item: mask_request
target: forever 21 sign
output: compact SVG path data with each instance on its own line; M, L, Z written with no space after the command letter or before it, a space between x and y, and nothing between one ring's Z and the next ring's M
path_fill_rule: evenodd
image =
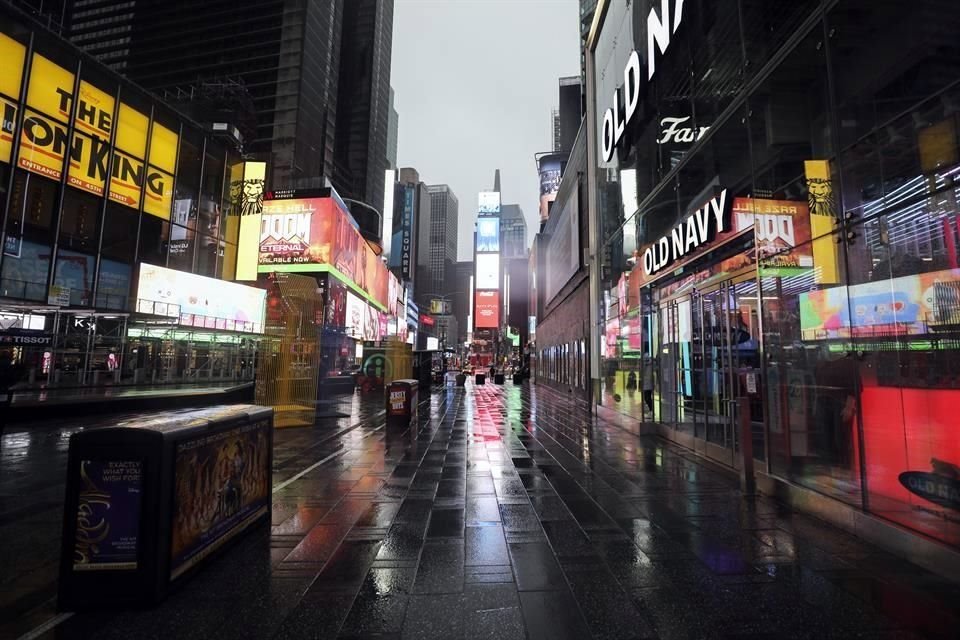
M608 162L613 159L614 151L636 111L640 94L641 66L639 53L634 49L629 57L623 73L624 81L623 86L614 91L613 106L604 113L601 137L601 150L603 161ZM661 11L659 17L655 9L651 9L647 19L647 61L648 67L647 82L653 78L656 68L654 47L658 48L661 55L665 54L670 44L672 35L676 32L682 21L684 0L661 0ZM670 11L671 3L674 8Z

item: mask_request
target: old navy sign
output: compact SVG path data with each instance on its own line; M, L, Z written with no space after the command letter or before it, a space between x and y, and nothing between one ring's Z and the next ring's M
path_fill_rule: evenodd
M642 256L644 272L647 276L651 276L675 262L692 253L712 240L717 234L727 231L728 215L728 206L727 191L725 188L721 193L693 212L672 230L669 235L665 235L646 248Z
M641 65L639 52L632 50L623 73L624 81L622 87L614 91L613 106L604 113L601 135L601 150L603 161L608 162L612 160L616 146L620 143L625 131L636 111L640 95ZM647 17L647 82L652 79L656 71L655 46L661 54L665 54L670 45L672 34L676 33L682 21L684 0L673 0L674 12L670 11L671 0L661 0L660 17L653 7Z

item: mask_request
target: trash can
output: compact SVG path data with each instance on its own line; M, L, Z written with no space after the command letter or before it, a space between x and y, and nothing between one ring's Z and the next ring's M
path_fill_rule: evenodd
M505 382L505 374L501 373L496 373L494 376L494 383L496 384L503 385Z
M154 604L237 537L259 524L270 524L272 501L273 409L252 405L235 405L142 414L105 427L75 432L69 444L59 580L58 609L73 610Z
M477 373L475 377L475 384L479 385L483 385L485 384L486 374L482 373Z
M456 376L456 386L461 387L465 386L466 379L466 375L462 373L461 373Z
M520 373L514 373L512 379L514 385L517 385L522 384L523 380L523 375Z
M417 419L419 382L408 378L391 381L387 389L386 398L386 421L388 426L395 426L406 427L416 423Z

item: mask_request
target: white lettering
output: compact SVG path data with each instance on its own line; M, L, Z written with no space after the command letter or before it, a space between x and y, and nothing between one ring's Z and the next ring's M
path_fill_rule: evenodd
M666 117L661 120L661 136L658 140L658 144L663 144L671 142L671 140L675 143L691 143L703 137L710 127L708 126L695 128L687 127L679 127L691 120L690 115L685 117Z
M601 152L605 162L612 161L614 149L618 144L636 112L640 94L640 55L635 49L630 55L624 69L624 86L614 91L612 108L607 109L604 113L601 136ZM681 23L684 6L684 0L675 0L673 18L671 22L670 0L661 0L661 16L652 8L647 18L647 49L648 81L653 78L656 69L655 48L663 55L669 47L672 33L676 33ZM696 132L692 131L676 136L691 141L698 139L707 129L702 128Z
M674 255L683 255L685 252L684 241L683 226L679 225L671 231L671 235L673 244L673 251Z
M643 252L643 267L646 274L650 276L708 242L711 237L711 229L716 233L721 233L727 230L725 215L727 204L727 192L725 188L720 194L695 210L666 235L649 245ZM738 222L743 219L738 217Z
M607 109L604 116L601 135L602 141L602 152L605 163L611 161L613 157L613 153L615 145L614 134L613 113L612 109Z
M725 231L724 218L723 214L725 210L726 204L727 191L725 188L721 193L719 197L710 201L710 205L713 210L716 222L716 226L717 232L721 232Z
M694 218L691 215L686 222L686 236L685 253L696 247L698 242L695 230Z
M661 9L662 19L657 16L655 8L651 8L647 21L647 48L648 80L653 78L655 71L655 65L654 44L658 47L661 54L664 54L669 46L671 37L669 4L668 0L661 0ZM678 10L683 8L679 5ZM677 22L679 23L679 14Z
M625 120L627 123L631 120L638 104L640 92L640 59L637 51L633 50L629 56L627 64L624 69Z

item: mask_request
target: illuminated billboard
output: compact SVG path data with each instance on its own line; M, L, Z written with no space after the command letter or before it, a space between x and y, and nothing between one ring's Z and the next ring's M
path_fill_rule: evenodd
M478 212L481 214L499 213L501 208L501 196L500 192L494 191L489 192L479 192L478 197Z
M476 250L478 253L483 252L500 252L499 242L500 220L498 217L481 217L477 219L477 229Z
M476 293L475 308L475 320L474 324L476 329L494 329L499 327L499 291L482 291L478 290Z
M960 269L950 269L846 286L827 288L799 294L799 303L801 335L803 340L845 339L857 337L920 335L935 332L940 325L951 326L957 322L956 310L960 304Z
M475 259L476 269L476 278L475 285L477 289L499 289L499 254L494 253L488 254L477 254Z
M361 298L348 291L346 295L346 313L345 326L347 334L357 339L361 339L365 336L367 319L366 304Z
M549 154L538 161L540 184L540 220L543 224L549 217L550 210L559 190L563 171L567 160L567 154Z
M32 53L25 105L18 104L15 97L20 95L20 80L26 59L25 46L0 33L0 59L4 60L4 78L0 89L7 97L0 98L0 107L5 125L0 140L0 162L10 162L12 153L12 125L19 118L18 109L22 109L23 122L16 166L36 174L58 180L66 173L67 183L73 187L139 210L141 203L144 212L168 220L172 203L173 176L178 147L178 134L156 123L150 124L150 117L122 102L116 106L112 90L109 94L80 77L77 96L73 95L76 80L74 71L61 67L39 53Z
M266 290L148 264L141 264L137 294L137 308L138 312L177 318L181 325L207 328L262 333Z
M349 283L354 284L371 299L385 308L389 307L388 292L388 269L363 238L345 209L332 196L315 198L265 199L260 223L259 260L260 272L279 271L312 272L333 270Z

